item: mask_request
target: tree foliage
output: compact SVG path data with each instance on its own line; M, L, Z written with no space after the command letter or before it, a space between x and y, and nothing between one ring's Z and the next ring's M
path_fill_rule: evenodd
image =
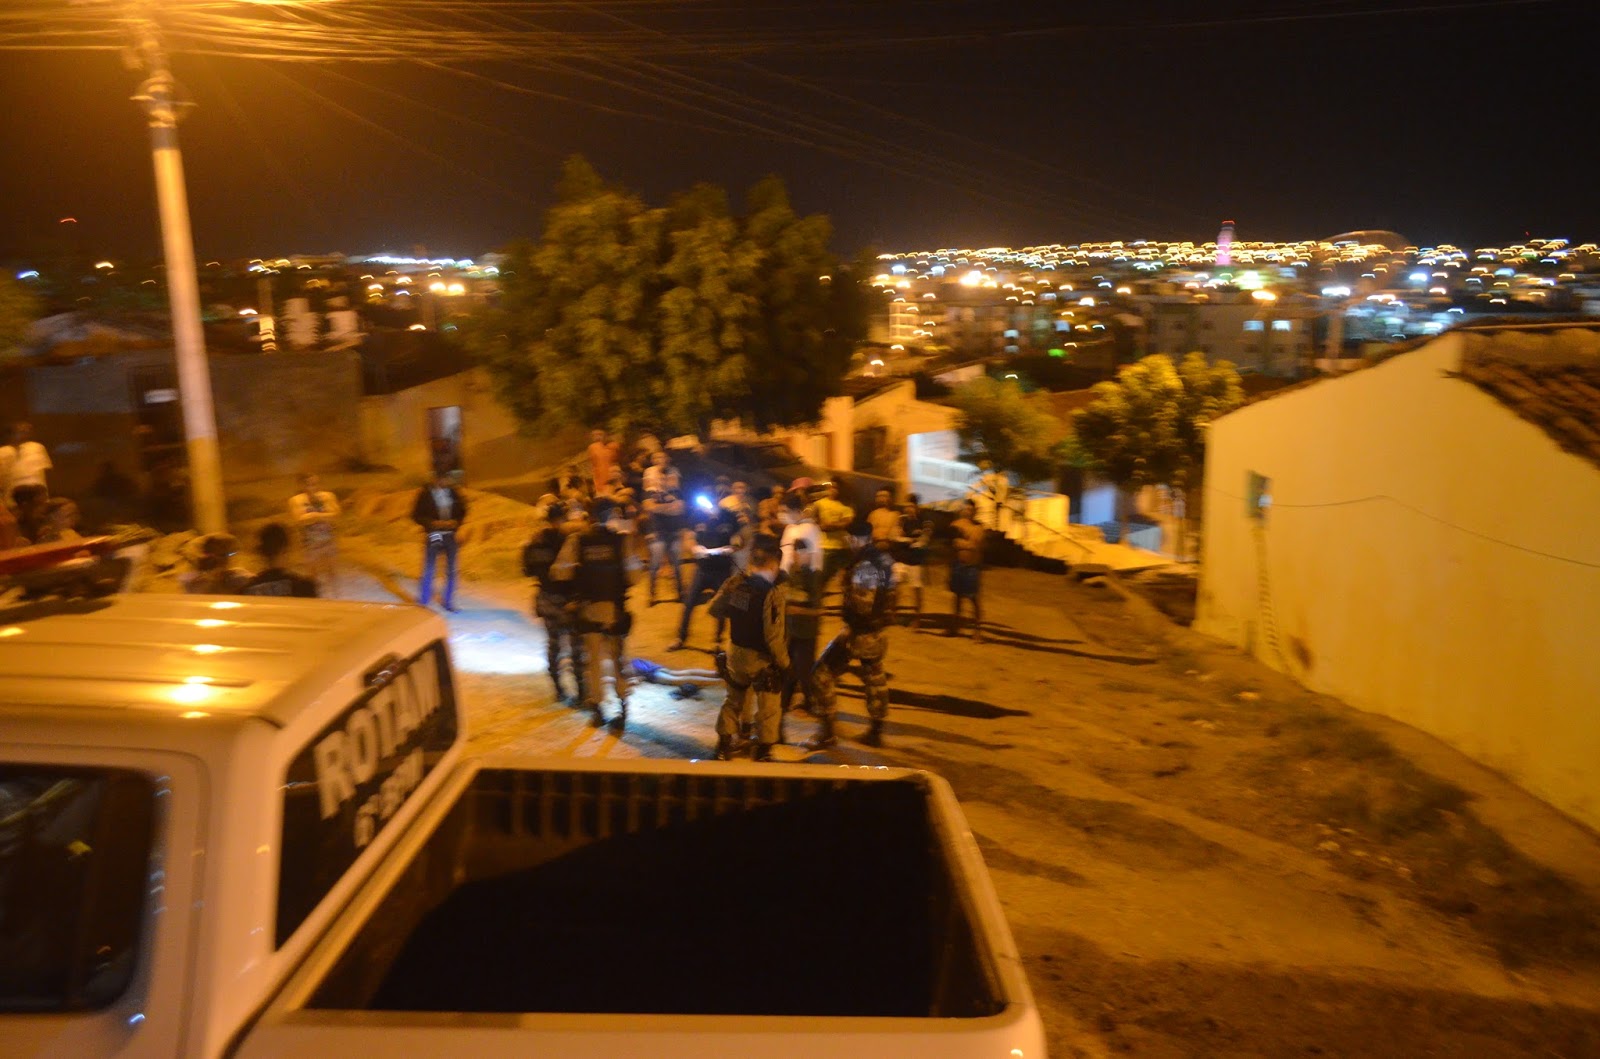
M21 283L7 276L0 276L0 357L12 353L27 340L30 325L37 319L40 311L39 301L31 291Z
M1121 369L1117 379L1095 385L1096 401L1073 414L1077 443L1092 460L1096 469L1121 489L1133 491L1147 485L1166 484L1190 493L1200 484L1204 464L1205 426L1212 420L1243 403L1243 393L1236 370L1227 360L1210 364L1202 353L1189 353L1178 366L1164 354L1148 356Z
M1014 474L1024 482L1052 478L1060 464L1061 427L1059 421L1027 400L1020 388L1014 383L985 376L957 389L952 396L952 402L958 410L957 429L964 448L976 458L989 461L999 470Z
M469 334L509 405L526 424L547 427L605 424L618 429L646 428L671 434L704 432L713 417L738 417L758 429L815 420L825 397L837 394L855 345L866 333L865 303L828 248L832 227L824 216L798 217L780 181L770 177L751 190L743 216L733 214L723 189L699 184L658 209L625 190L608 184L581 158L570 159L540 241L513 245L502 273L502 299Z

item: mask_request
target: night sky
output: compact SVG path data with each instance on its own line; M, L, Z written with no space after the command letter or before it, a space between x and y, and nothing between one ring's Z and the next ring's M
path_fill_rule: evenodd
M1306 0L1248 3L949 0L591 0L583 5L536 0L326 0L294 10L203 0L158 0L177 13L170 38L176 74L197 105L181 129L200 258L389 250L472 256L538 230L563 158L574 152L654 201L702 179L741 189L768 172L785 178L798 208L832 215L839 252L1150 237L1207 240L1228 217L1243 240L1320 237L1355 228L1393 228L1419 244L1500 245L1532 235L1600 240L1600 195L1594 191L1593 0L1431 3ZM8 0L1 16L0 258L18 266L56 252L148 258L159 250L146 132L131 95L139 80L115 50L4 50L44 43L115 44L115 24L74 21L61 35L42 37L64 0ZM201 9L225 21L228 9L278 21L272 34L180 17ZM281 54L304 43L327 57L295 64L241 53ZM480 47L508 30L518 36L495 57ZM409 59L371 62L381 44Z

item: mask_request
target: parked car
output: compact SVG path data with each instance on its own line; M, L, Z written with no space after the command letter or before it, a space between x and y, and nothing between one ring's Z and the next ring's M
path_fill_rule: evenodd
M687 494L710 493L718 476L747 482L754 496L763 497L776 485L788 486L796 478L808 477L815 483L839 482L842 498L863 513L871 507L874 491L886 485L894 490L894 481L850 472L838 472L804 461L782 443L717 440L707 444L700 450L673 450L672 457L682 476Z

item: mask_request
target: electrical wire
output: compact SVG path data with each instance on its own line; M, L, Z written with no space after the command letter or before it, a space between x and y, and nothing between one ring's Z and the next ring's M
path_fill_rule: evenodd
M1365 496L1333 501L1310 503L1283 503L1273 500L1268 510L1312 510L1347 507L1383 501L1392 503L1443 526L1487 542L1543 558L1591 569L1600 569L1600 563L1558 554L1523 545L1454 523L1389 494L1373 494ZM1248 503L1247 499L1213 486L1214 491L1226 498L1237 502Z

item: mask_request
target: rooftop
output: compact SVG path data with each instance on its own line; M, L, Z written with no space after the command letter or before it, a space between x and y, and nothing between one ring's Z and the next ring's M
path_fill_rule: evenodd
M1590 328L1570 327L1511 329L1492 334L1467 332L1459 377L1485 391L1518 415L1541 429L1564 450L1600 466L1600 320Z

